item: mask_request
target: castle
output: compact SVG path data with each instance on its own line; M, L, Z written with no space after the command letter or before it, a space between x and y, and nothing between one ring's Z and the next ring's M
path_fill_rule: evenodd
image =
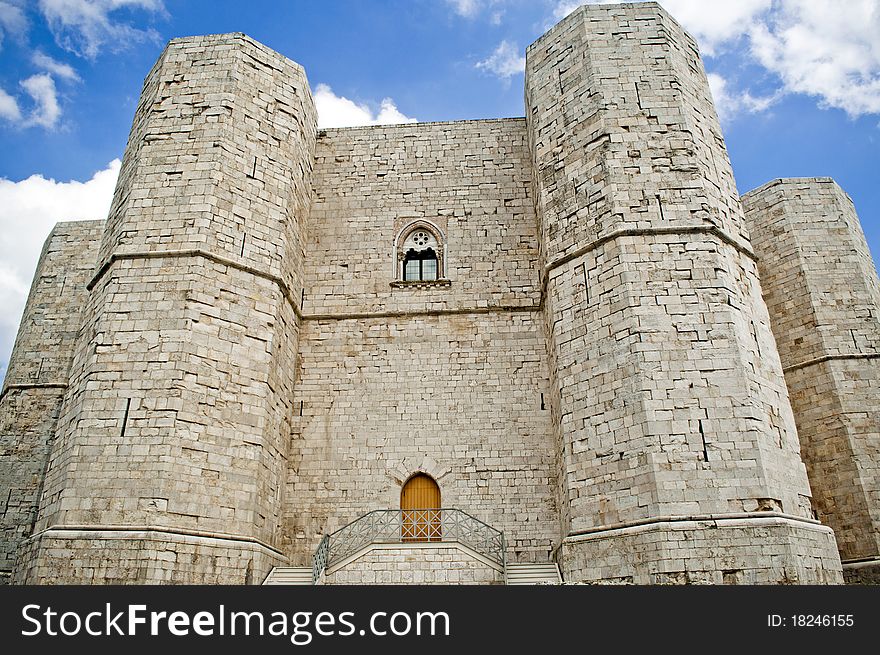
M304 69L240 33L174 39L145 79L108 220L58 224L45 242L0 399L0 571L14 583L313 583L498 583L560 577L567 583L831 583L880 581L880 284L851 201L830 178L776 180L739 198L696 43L657 3L582 6L528 48L524 118L320 130Z

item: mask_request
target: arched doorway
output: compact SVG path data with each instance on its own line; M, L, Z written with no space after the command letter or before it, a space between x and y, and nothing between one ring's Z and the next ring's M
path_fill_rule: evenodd
M422 473L418 473L410 478L404 485L401 491L401 536L403 541L411 542L420 541L440 541L442 537L440 509L441 505L441 497L439 487L432 477Z

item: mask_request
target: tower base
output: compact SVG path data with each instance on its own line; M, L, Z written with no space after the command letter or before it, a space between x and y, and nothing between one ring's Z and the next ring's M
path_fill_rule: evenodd
M14 582L20 584L260 584L274 566L287 565L287 558L269 546L251 538L228 535L213 535L150 527L65 527L47 529L27 541L19 551Z
M612 526L566 537L559 548L559 561L565 581L601 584L842 584L843 576L835 538L831 529L814 521L776 513L697 517L664 517L631 524Z
M846 584L880 585L880 558L874 558L862 560L845 561L843 564L843 576Z

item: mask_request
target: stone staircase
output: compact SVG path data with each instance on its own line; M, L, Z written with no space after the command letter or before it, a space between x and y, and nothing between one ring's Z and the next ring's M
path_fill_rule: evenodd
M558 566L554 563L512 563L507 565L506 585L560 585L562 581ZM262 584L267 585L306 585L311 586L313 582L313 572L312 567L275 567L270 572Z
M558 585L562 583L560 572L556 563L548 563L544 564L536 563L509 563L507 566L507 585L532 585L547 584Z
M264 581L262 585L307 585L311 586L313 583L313 572L312 567L274 567Z

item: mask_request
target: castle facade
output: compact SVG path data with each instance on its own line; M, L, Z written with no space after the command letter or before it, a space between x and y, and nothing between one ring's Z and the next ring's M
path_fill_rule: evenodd
M42 253L0 399L1 572L16 583L261 583L272 571L323 583L508 582L517 568L556 564L566 583L833 583L880 580L880 284L852 203L828 178L775 180L740 199L696 43L657 3L581 7L527 50L524 118L320 130L303 68L240 33L171 40L145 80L109 216L105 221L58 223Z

